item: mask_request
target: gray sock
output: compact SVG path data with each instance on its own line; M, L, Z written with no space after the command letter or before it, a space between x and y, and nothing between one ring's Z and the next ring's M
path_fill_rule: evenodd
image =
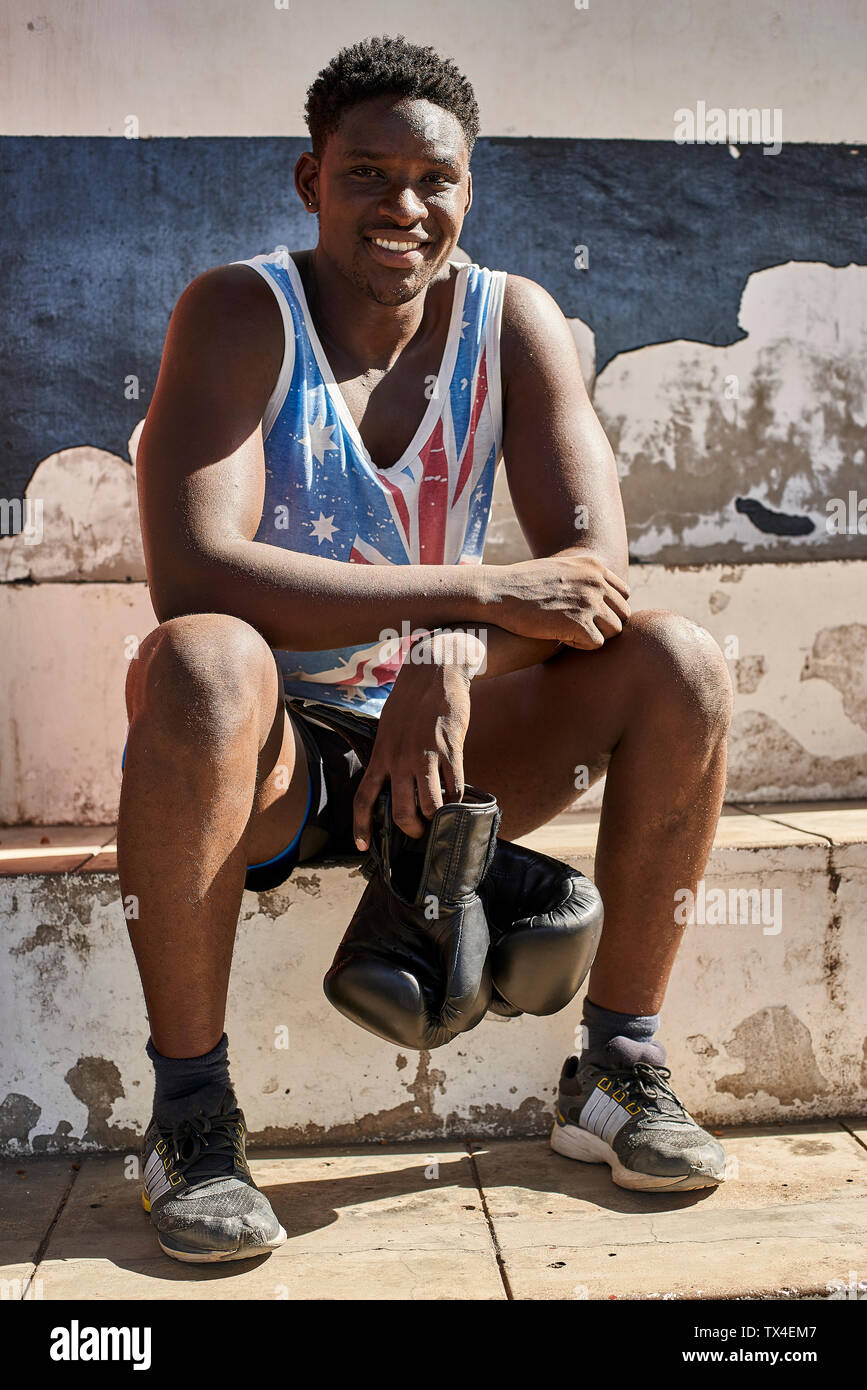
M636 1044L650 1044L659 1028L659 1015L646 1016L623 1013L602 1008L586 998L583 1005L582 1028L583 1035L582 1058L605 1065L607 1045L615 1038L628 1039Z
M155 1085L153 1112L160 1122L167 1125L179 1123L202 1110L209 1116L218 1112L226 1090L232 1088L229 1076L227 1036L225 1032L213 1050L199 1057L178 1059L164 1057L156 1050L150 1038L145 1050L154 1067Z

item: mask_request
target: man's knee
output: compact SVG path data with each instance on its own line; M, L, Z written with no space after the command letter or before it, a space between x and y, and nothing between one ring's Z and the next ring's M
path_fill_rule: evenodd
M187 725L203 719L216 726L240 727L254 716L265 692L277 681L273 655L262 636L245 621L223 613L190 614L165 621L142 641L136 658L130 664L126 688L127 704L130 721L143 715L171 723L178 717Z
M633 613L617 641L629 640L634 650L638 677L645 697L664 704L677 719L697 720L720 735L727 732L732 716L733 696L731 679L721 648L707 630L685 616L665 610L642 610Z

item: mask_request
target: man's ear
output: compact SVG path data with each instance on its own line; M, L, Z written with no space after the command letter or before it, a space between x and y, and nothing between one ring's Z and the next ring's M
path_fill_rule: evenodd
M466 215L470 209L472 202L472 174L468 170L467 185L467 199L464 211L464 218Z
M295 167L294 180L296 191L304 204L307 208L316 200L318 183L319 163L311 151L305 151L299 157Z

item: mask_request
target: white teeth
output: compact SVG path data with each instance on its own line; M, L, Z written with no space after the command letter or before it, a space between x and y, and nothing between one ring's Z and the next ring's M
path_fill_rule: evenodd
M372 238L375 244L388 250L401 252L414 250L418 248L419 243L413 242L405 242L389 241L378 238Z

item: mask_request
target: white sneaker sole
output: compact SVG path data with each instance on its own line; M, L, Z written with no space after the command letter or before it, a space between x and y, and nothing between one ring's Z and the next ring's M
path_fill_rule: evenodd
M620 1187L633 1190L662 1191L679 1191L718 1186L724 1181L724 1175L718 1178L708 1173L702 1173L695 1170L681 1176L659 1176L644 1174L624 1167L613 1148L607 1142L576 1125L563 1126L555 1122L551 1134L551 1146L554 1151L571 1159L588 1163L607 1163L611 1169L612 1180Z
M284 1243L288 1237L281 1225L279 1234L273 1242L252 1249L247 1247L235 1252L182 1252L168 1247L158 1238L160 1247L165 1254L176 1260L187 1263L203 1263L222 1262L253 1259L269 1253Z

